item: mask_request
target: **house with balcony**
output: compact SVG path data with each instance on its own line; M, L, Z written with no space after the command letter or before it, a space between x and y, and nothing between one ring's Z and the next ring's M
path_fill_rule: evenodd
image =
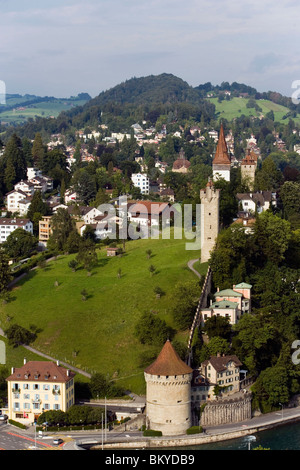
M75 402L75 396L74 381L75 373L70 370L60 366L59 362L56 363L47 361L31 361L27 362L25 358L22 367L16 368L12 368L10 376L6 378L8 389L8 415L9 419L28 425L32 423L44 412L52 410L56 410L67 411Z
M39 245L43 247L46 247L49 239L52 233L51 221L52 217L53 216L43 216L41 220L39 222Z

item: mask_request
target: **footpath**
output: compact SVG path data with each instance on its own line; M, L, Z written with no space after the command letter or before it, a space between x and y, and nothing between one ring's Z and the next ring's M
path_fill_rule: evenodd
M276 427L289 424L300 421L300 406L293 408L289 408L259 416L253 418L242 422L215 426L207 426L204 433L192 435L169 436L155 437L144 437L140 431L140 435L116 428L107 432L107 439L103 445L103 450L136 450L157 449L183 447L189 447L229 440L251 435ZM73 431L63 432L59 431L54 433L46 433L44 438L37 438L40 440L58 437L62 438L64 442L61 450L82 450L80 444L90 442L100 450L102 447L102 438L101 431ZM16 431L25 436L33 438L35 431L34 426L30 426L26 431Z

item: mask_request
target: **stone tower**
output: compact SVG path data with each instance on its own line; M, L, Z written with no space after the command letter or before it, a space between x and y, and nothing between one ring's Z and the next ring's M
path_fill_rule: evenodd
M223 178L227 181L230 181L231 161L229 156L227 144L225 139L223 125L221 124L219 137L216 151L212 166L213 166L213 178L216 182L217 179Z
M205 189L200 190L201 208L201 233L200 231L201 239L201 263L208 262L210 257L210 253L213 249L215 245L215 242L219 232L219 209L220 189L215 189L213 182L209 180Z
M256 154L252 151L252 153L248 148L247 151L245 158L242 160L241 165L241 176L242 182L249 185L249 189L251 192L254 188L255 174L257 166L257 158Z
M191 426L191 383L193 371L187 364L182 361L174 349L169 339L164 345L159 355L154 363L145 369L144 373L146 382L146 398L147 428L160 431L165 435L177 435L185 433L187 429Z

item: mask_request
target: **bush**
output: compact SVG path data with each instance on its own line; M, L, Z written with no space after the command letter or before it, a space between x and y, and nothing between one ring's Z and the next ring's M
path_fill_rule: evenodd
M202 433L203 431L203 430L202 426L193 426L189 428L188 428L186 432L186 434L190 435L191 434L195 434Z
M143 436L151 436L153 437L158 436L162 436L162 432L160 431L154 430L148 429L150 430L146 430L143 432Z

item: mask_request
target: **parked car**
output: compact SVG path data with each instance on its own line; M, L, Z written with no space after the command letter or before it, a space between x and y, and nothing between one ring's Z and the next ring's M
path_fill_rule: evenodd
M0 421L6 421L8 418L9 417L5 414L1 414L0 417Z

